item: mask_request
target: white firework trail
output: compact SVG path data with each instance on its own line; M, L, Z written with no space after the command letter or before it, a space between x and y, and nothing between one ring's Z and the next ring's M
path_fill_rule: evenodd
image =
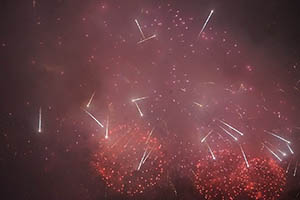
M153 150L153 147L148 153L146 157L144 158L143 163L144 165L145 162L149 157Z
M246 164L247 168L249 168L249 164L245 153L242 147L242 145L240 145L240 148L244 159Z
M298 160L297 159L294 171L293 176L296 176L298 164Z
M141 159L137 168L138 172L139 171L142 165L148 149L148 147L147 147L143 154L143 155Z
M201 108L203 107L203 105L199 103L195 102L193 102L193 103Z
M288 143L287 146L289 150L291 153L292 154L294 154L294 152Z
M138 42L136 43L139 44L144 43L145 42L156 37L155 33L154 35L153 35Z
M103 124L94 117L91 113L84 109L82 109L85 113L89 115L97 124L103 128L104 128Z
M265 132L283 141L289 144L291 144L291 142L276 134L265 130Z
M263 144L265 148L267 148L268 151L272 154L281 162L282 160L278 155L267 146L264 144Z
M42 131L42 109L40 106L39 111L39 119L38 128L38 132L41 133Z
M95 93L95 91L90 98L86 106L88 109L94 97Z
M211 155L214 161L215 159L216 161L216 158L208 143L206 143Z
M139 97L141 98L136 98L131 100L132 102L136 102L142 100L149 98L150 97Z
M138 19L135 19L135 23L136 23L141 34L143 39L145 39L145 36L141 28L141 26L140 26L138 21L136 20Z
M285 157L287 154L279 149L277 149L278 153L279 151L281 155Z
M140 108L136 102L134 102L136 106L141 117L143 117L143 114Z
M230 136L236 141L239 140L237 138L228 131L222 127L220 126L219 126L222 130Z
M223 122L225 121L219 120L220 122L229 128L235 131L242 136L245 135L243 133L233 127L227 123Z
M146 141L146 145L148 143L152 134L155 129L155 126L150 132Z
M201 143L203 143L206 139L213 131L214 130L210 130L206 136L201 140Z
M199 39L201 35L208 23L211 17L214 12L214 10L211 10L210 13L207 18L201 30L200 29L200 33L198 35L198 39Z

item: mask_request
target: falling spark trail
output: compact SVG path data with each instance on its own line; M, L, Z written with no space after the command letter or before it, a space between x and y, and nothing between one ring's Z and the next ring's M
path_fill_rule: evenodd
M142 165L147 152L148 147L147 149L146 147L146 150L144 152L139 164L137 170L139 171L141 167L141 165Z
M293 176L296 176L298 164L298 160L297 159L294 171Z
M270 153L272 153L281 163L282 159L280 157L267 146L263 144L264 146L264 148L265 146Z
M141 97L139 98L133 99L130 101L135 102L149 98L147 97Z
M138 42L136 43L139 44L140 44L147 41L156 37L155 33L154 35L153 35Z
M152 152L153 151L153 147L144 159L143 161L143 165L148 158Z
M211 10L209 15L206 20L199 34L198 35L198 39L199 39L206 26L210 19L214 11L215 10Z
M293 153L294 155L294 152L290 146L291 145L287 144L288 148L292 155Z
M289 144L291 144L291 142L283 138L282 137L275 134L271 132L265 130L266 133L270 134L279 139Z
M136 23L141 34L143 39L145 39L145 36L137 20L138 19L135 19L135 23Z
M203 105L196 102L193 102L193 103L201 108L203 107Z
M234 136L230 133L230 132L223 128L224 127L219 126L222 130L230 136L236 141L239 140Z
M104 128L104 127L101 122L100 122L89 112L87 110L83 109L83 111L84 111L94 120L95 120L96 123L103 128Z
M201 140L201 143L203 143L206 139L213 131L214 130L210 130L208 134Z
M208 143L206 143L211 155L214 161L215 160L216 160L215 156Z
M143 114L140 108L136 102L134 102L138 110L141 117L143 117Z
M94 92L89 100L88 104L86 106L88 109L94 97L95 93L96 92Z
M280 151L281 155L285 157L286 155L287 154L279 149L277 149L279 153Z
M241 136L245 135L243 133L231 126L223 121L219 120L219 121L231 129L235 131L241 135Z
M149 134L147 140L146 139L146 144L147 144L155 128L156 127L154 127Z
M33 0L32 3L33 8L37 7L36 6L36 0Z
M292 159L290 159L289 163L286 170L286 175L289 171L289 170Z
M40 106L39 113L39 119L38 128L38 132L41 133L42 131L41 125L42 121L41 123L42 118L41 120L42 116L42 110Z
M106 130L105 139L108 139L109 127L109 116L107 117Z
M244 151L242 147L242 145L240 145L240 148L244 158L247 168L249 168L249 164L246 156Z

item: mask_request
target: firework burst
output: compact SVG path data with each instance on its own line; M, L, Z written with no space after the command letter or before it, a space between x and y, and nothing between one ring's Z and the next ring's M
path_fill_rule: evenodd
M162 181L166 165L166 161L164 158L164 153L161 145L158 139L153 136L149 137L149 133L151 133L151 129L149 130L145 127L141 127L140 122L133 121L130 123L118 124L109 130L110 137L107 139L104 138L99 141L99 151L94 154L94 159L92 165L106 183L108 187L118 192L129 195L143 193L148 189L152 188Z

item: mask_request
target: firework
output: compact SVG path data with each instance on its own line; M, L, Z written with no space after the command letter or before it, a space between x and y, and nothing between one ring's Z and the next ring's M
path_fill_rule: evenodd
M201 140L201 143L203 143L206 139L213 131L214 130L210 130L206 136Z
M156 35L155 34L153 35L138 42L136 43L139 44L143 43L151 39L156 38Z
M198 163L195 172L193 172L194 176L195 184L196 188L205 199L233 199L239 195L242 190L242 186L238 178L239 175L236 170L239 165L240 165L241 161L241 157L232 152L225 150L214 151L217 155L218 159L217 161L209 159L201 159Z
M140 26L138 21L136 20L138 19L135 19L135 23L136 23L139 30L141 34L143 40L144 38L145 40L145 36L141 28L141 26Z
M143 116L143 114L139 106L135 101L134 103L136 106L139 113L142 118Z
M249 168L249 164L246 156L244 151L242 147L242 145L240 145L240 148L244 159L246 164L247 168Z
M283 191L286 183L286 179L284 170L274 161L272 159L262 158L256 158L249 160L249 166L251 167L247 168L242 164L237 171L240 175L239 178L244 187L243 191L253 199L270 199L278 198Z
M219 120L220 122L229 128L235 131L242 136L244 135L244 134L235 128L221 120Z
M106 182L107 186L113 190L124 194L131 195L143 193L147 190L154 187L160 183L164 174L166 163L162 150L162 146L156 138L152 137L148 140L148 144L146 144L147 138L147 132L146 127L142 128L136 122L121 124L123 125L114 125L110 121L110 140L106 143L104 138L100 142L99 151L94 154L94 160L91 164L96 170L105 182Z
M287 146L291 154L294 154L294 152L289 144L287 142Z
M230 136L236 141L239 140L237 138L228 131L222 127L220 126L219 126L224 132Z
M88 117L89 115L100 127L104 128L103 124L99 121L88 111L84 109L82 109L87 115L88 113Z
M149 98L147 97L139 97L141 98L137 98L130 100L133 102L135 102L143 100Z
M95 93L95 91L91 96L86 106L88 108L89 108L91 103L94 97Z
M277 135L277 134L267 131L264 131L267 133L274 136L275 137L289 144L291 144L291 142L287 140L282 137Z
M266 149L272 154L281 162L282 160L278 155L267 146L264 144L263 144Z
M199 39L201 35L209 21L211 17L214 12L214 10L211 10L210 13L207 18L203 26L198 35L198 39Z

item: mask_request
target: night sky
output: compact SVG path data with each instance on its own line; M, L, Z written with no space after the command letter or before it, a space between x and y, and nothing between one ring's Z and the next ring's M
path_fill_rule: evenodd
M0 36L0 90L0 165L1 199L94 200L128 199L132 200L177 199L187 200L206 199L300 199L300 47L299 8L295 0L254 0L250 1L228 0L224 1L208 0L108 0L104 1L96 0L0 0L1 27Z

